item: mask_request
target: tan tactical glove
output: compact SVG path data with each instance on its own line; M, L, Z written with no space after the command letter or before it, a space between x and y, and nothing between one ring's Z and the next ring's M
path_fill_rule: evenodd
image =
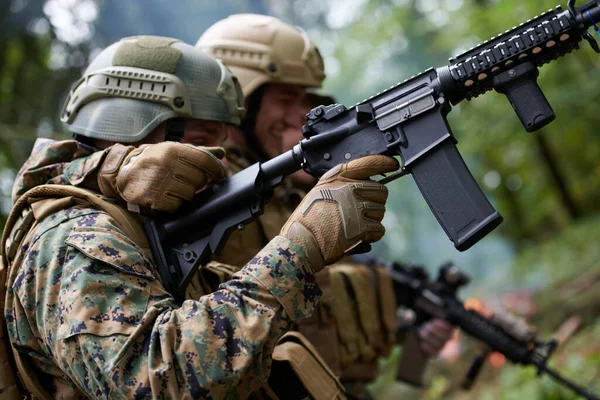
M117 144L112 146L107 155L98 174L98 185L101 191L105 196L124 199L129 205L145 207L159 211L173 212L180 207L184 200L191 200L196 192L202 189L211 181L218 181L226 178L227 174L225 168L219 159L223 157L225 153L222 148L205 148L174 142L163 142L156 144L149 144L136 147Z
M323 175L315 187L308 193L281 230L280 235L305 248L314 272L341 259L349 250L362 241L373 242L381 239L385 230L381 223L385 210L384 206L388 193L387 188L381 184L367 179L371 176L395 170L400 166L395 158L377 155L360 158L335 167Z

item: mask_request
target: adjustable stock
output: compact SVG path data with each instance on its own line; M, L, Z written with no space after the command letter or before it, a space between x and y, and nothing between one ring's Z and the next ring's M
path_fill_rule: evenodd
M145 221L145 229L156 265L166 289L175 297L181 299L184 295L186 286L199 267L209 262L213 254L218 254L233 230L240 229L263 213L265 201L271 197L274 188L281 183L284 175L297 171L301 167L292 150L262 164L257 163L233 176L227 180L214 185L196 196L193 201L172 217Z

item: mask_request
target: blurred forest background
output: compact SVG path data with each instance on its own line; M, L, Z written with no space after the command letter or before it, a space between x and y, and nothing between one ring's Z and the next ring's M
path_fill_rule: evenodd
M557 352L552 365L584 384L600 389L600 322L597 318L600 310L600 162L598 95L600 84L600 57L583 41L582 49L540 69L539 83L556 112L557 120L537 133L525 132L505 97L494 92L454 107L449 121L459 142L459 148L475 177L505 219L501 227L464 254L457 252L443 233L410 177L391 183L386 221L387 235L375 250L389 259L405 260L425 265L433 275L442 261L453 260L472 276L473 282L463 292L463 298L477 299L490 307L503 306L528 317L540 327L541 337L551 337L565 324L579 329ZM107 45L127 35L152 34L176 37L193 44L208 26L232 13L250 12L275 15L306 30L319 47L325 59L327 78L323 93L335 95L340 103L351 105L425 69L442 65L451 57L558 4L555 0L222 0L218 2L206 0L3 0L0 18L0 228L11 206L10 196L13 177L28 154L36 137L67 138L58 119L64 98L91 58ZM378 398L407 398L558 399L575 398L567 391L560 389L547 378L537 380L533 370L499 364L489 367L474 391L462 392L456 388L476 345L462 339L431 367L429 389L420 392L392 382L390 367L373 388Z

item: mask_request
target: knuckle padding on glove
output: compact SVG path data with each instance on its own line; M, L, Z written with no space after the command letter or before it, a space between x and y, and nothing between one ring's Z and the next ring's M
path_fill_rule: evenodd
M211 177L217 179L222 179L227 176L226 169L218 158L214 154L207 150L192 146L185 146L181 148L183 154L179 155L179 160L183 163L188 165L196 170L201 170Z
M183 200L191 200L196 192L195 188L202 184L195 185L191 184L186 181L182 181L176 177L172 178L164 188L165 195Z
M329 189L321 189L310 193L308 198L300 211L301 215L306 216L314 204L319 201L328 201L337 203L338 210L340 215L346 239L351 239L357 236L366 229L366 225L362 217L362 211L356 201L353 193L358 183L352 183L339 188Z
M381 222L385 212L385 204L388 194L386 187L375 181L365 180L372 175L398 169L398 163L394 158L383 156L367 156L363 158L335 166L323 175L315 187L303 200L282 229L280 234L307 249L309 260L315 270L320 270L323 266L337 261L347 252L362 241L372 242L381 239L385 231Z
M356 196L363 200L384 204L387 200L388 196L388 189L383 185L373 181L363 181L360 186L355 191Z
M382 221L385 214L385 208L382 204L370 202L363 202L362 205L363 210L363 215L365 218L379 222Z
M98 186L103 194L110 197L119 197L130 204L138 205L162 211L175 211L181 204L183 200L190 200L196 192L204 187L207 183L209 178L220 180L226 177L226 170L220 160L214 156L213 152L205 149L172 142L164 142L156 144L145 144L137 148L118 144L111 146L98 174ZM219 149L211 149L215 152Z
M192 166L186 163L178 162L177 166L172 173L172 178L177 180L189 186L193 186L197 188L203 187L207 182L207 177L203 170L195 166Z
M364 234L364 240L368 242L372 242L377 241L381 239L385 233L385 227L379 223L368 223L367 226L366 230Z

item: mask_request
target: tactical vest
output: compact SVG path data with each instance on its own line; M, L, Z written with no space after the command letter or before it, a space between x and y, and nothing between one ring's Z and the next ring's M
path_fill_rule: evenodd
M422 378L428 359L421 350L419 339L415 331L401 331L396 309L397 307L392 278L388 271L382 267L368 267L363 265L339 263L331 267L329 274L333 296L332 309L340 344L336 347L340 368L339 377L346 387L349 396L358 394L366 390L365 384L375 380L378 374L378 357L388 357L394 344L402 344L403 349L396 375L396 379L418 386L423 386Z
M343 380L368 382L375 379L378 373L377 358L389 356L392 347L396 342L398 323L396 315L396 304L391 277L383 267L371 267L355 264L340 263L332 266L329 273L333 297L332 306L332 312L335 319L339 341L337 349L341 371L339 377Z
M0 265L0 363L0 398L10 400L28 398L52 399L51 395L41 386L28 365L12 347L7 334L4 313L7 292L6 281L12 267L21 264L24 255L18 252L21 244L34 230L39 221L56 212L76 205L91 206L107 213L114 219L121 230L152 259L151 253L140 217L127 211L124 207L115 204L93 192L72 186L54 185L42 185L32 189L19 198L8 218L2 237L1 245L2 253ZM292 334L281 338L273 354L273 370L279 365L289 367L289 372L295 375L286 379L299 379L310 394L311 398L318 400L343 399L343 387L334 374L305 339ZM186 298L196 299L214 291L219 284L227 280L238 268L214 262L201 269L193 278L186 290ZM278 399L272 389L265 386L255 398Z

